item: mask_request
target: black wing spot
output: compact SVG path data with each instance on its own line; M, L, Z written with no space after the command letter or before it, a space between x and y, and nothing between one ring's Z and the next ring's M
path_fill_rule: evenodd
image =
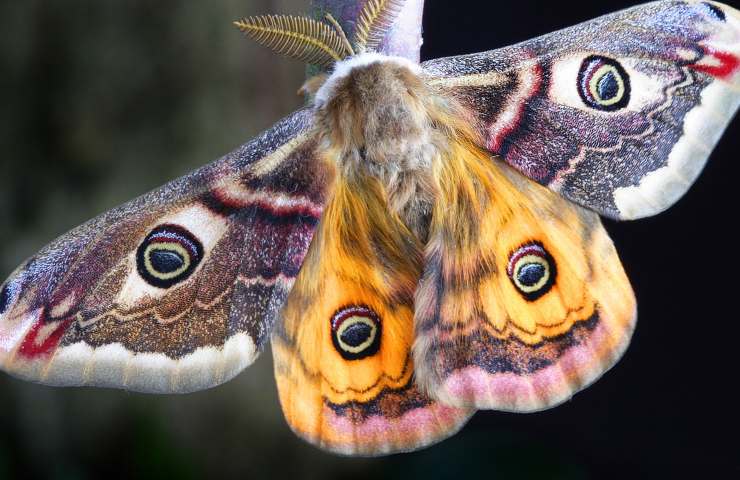
M726 15L723 10L716 6L708 2L702 2L701 5L707 8L711 15L718 20L724 22L726 21Z
M10 304L11 300L11 293L10 284L5 284L0 292L0 314L4 314L8 308Z

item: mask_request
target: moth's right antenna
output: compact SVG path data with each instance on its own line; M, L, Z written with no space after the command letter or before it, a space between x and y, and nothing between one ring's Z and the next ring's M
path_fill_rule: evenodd
M354 37L354 45L359 52L369 51L377 51L380 44L394 23L398 15L406 2L405 0L368 0L359 16Z

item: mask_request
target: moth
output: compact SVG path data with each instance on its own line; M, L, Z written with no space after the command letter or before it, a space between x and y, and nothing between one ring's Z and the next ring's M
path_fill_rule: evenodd
M289 426L302 438L329 451L351 455L378 455L421 448L454 434L479 408L527 413L556 406L596 380L618 360L629 343L636 319L635 297L599 215L623 221L657 214L671 205L691 186L740 103L740 12L715 2L668 1L645 4L504 49L419 63L379 53L379 47L405 4L403 0L368 0L350 39L331 14L324 20L282 16L251 17L236 23L244 32L277 51L327 69L304 84L308 105L225 157L70 231L21 265L0 289L0 367L14 376L51 385L112 387L151 393L190 392L224 383L246 368L270 342L280 400Z

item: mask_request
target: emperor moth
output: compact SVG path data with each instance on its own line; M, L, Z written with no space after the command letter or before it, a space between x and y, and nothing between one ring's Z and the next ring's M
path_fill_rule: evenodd
M97 385L151 392L187 392L223 383L249 365L268 341L272 341L280 399L291 427L310 442L340 453L372 455L419 448L454 433L476 409L531 411L555 406L596 379L621 356L634 329L635 298L597 213L616 219L641 218L666 209L690 187L738 105L738 15L732 8L711 2L663 2L637 7L511 47L485 53L419 63L377 51L404 1L369 1L351 40L336 22L269 17L246 19L239 27L281 51L332 69L307 84L310 104L227 157L71 231L22 265L0 289L0 363L11 374L53 385Z

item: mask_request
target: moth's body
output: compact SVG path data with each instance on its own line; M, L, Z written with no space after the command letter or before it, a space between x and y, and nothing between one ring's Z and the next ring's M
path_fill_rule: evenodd
M334 163L343 178L364 182L369 177L381 184L390 213L399 217L421 242L425 242L434 189L432 174L433 164L448 147L448 131L442 131L449 123L443 121L440 103L422 77L422 73L418 65L402 58L370 53L351 58L337 65L334 72L319 89L314 98L314 105L323 154Z
M477 408L530 412L558 405L598 378L619 359L629 342L636 319L634 294L598 214L622 220L652 215L672 205L689 187L740 104L740 13L720 3L676 0L646 4L502 50L418 63L375 53L405 2L398 0L367 0L350 43L337 21L258 16L237 23L244 31L276 50L333 70L307 83L314 102L236 152L178 181L91 221L56 241L17 270L0 290L0 367L16 375L50 384L110 386L152 392L187 392L223 383L252 362L268 340L272 342L277 384L286 419L296 433L319 446L345 454L378 455L423 447L455 433Z

